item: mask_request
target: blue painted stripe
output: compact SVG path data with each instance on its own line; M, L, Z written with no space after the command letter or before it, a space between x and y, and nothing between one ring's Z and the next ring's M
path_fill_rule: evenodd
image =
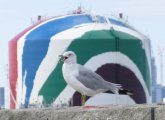
M134 29L124 23L120 21L110 18L109 19L110 23L116 25L128 28L133 30Z
M47 53L50 40L51 37L56 34L63 31L71 28L75 26L76 25L78 25L86 23L92 23L92 20L90 16L84 15L80 15L76 16L70 16L63 18L57 19L50 21L49 22L38 27L32 31L27 35L25 39L26 39L23 51L22 62L23 63L22 68L22 76L26 75L25 74L25 71L27 71L27 75L25 80L25 84L27 88L26 90L25 107L28 107L30 97L33 86L33 81L35 77L36 73L37 70L46 54Z

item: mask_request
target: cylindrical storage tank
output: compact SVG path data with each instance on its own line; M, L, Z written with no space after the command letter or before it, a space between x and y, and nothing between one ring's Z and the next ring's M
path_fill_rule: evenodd
M64 105L72 104L72 106L81 105L81 98L80 94L67 85L62 75L62 63L59 63L59 55L68 50L73 51L77 54L78 62L79 63L101 75L106 81L112 81L110 82L121 84L124 88L132 91L134 95L130 96L124 95L116 95L108 93L104 93L91 97L86 100L86 105L122 104L151 103L151 62L150 43L149 39L130 26L119 19L112 17L99 16L86 14L74 14L58 17L56 17L42 21L28 28L14 38L9 43L9 75L11 95L10 106L12 108L19 108L22 106L27 107L30 105Z

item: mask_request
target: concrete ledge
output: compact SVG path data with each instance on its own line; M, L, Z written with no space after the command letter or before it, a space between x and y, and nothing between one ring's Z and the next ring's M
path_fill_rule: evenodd
M58 109L53 108L35 109L29 109L11 110L1 110L0 113L0 120L164 120L165 118L165 106L163 105L130 105L126 106L120 105L113 105L109 106L104 106L87 108L81 107L74 107Z

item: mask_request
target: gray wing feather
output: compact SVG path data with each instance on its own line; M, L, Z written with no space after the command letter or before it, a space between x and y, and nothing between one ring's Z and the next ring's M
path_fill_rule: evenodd
M82 84L88 88L92 89L93 90L99 90L99 89L107 91L109 90L116 94L118 94L118 92L121 87L121 85L120 84L116 84L109 82L105 81L101 76L94 72L80 65L78 65L79 75L76 76L76 77Z

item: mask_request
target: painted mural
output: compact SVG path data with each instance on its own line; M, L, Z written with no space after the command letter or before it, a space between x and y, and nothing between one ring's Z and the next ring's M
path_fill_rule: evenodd
M12 108L19 108L23 105L25 107L29 107L30 104L39 104L48 105L52 104L57 105L68 103L70 105L76 106L81 104L81 98L80 94L67 85L62 76L62 63L59 63L59 59L58 56L64 52L70 50L76 52L78 59L78 63L85 66L101 75L105 80L121 84L126 89L130 90L135 94L132 96L124 96L126 95L117 96L110 93L104 93L87 99L86 105L115 104L121 104L124 100L126 104L147 103L151 103L151 62L150 43L149 39L127 24L115 17L103 16L96 16L88 14L73 14L40 21L36 24L31 26L11 40L9 43L9 75L11 95L10 106ZM122 99L116 102L120 97Z

